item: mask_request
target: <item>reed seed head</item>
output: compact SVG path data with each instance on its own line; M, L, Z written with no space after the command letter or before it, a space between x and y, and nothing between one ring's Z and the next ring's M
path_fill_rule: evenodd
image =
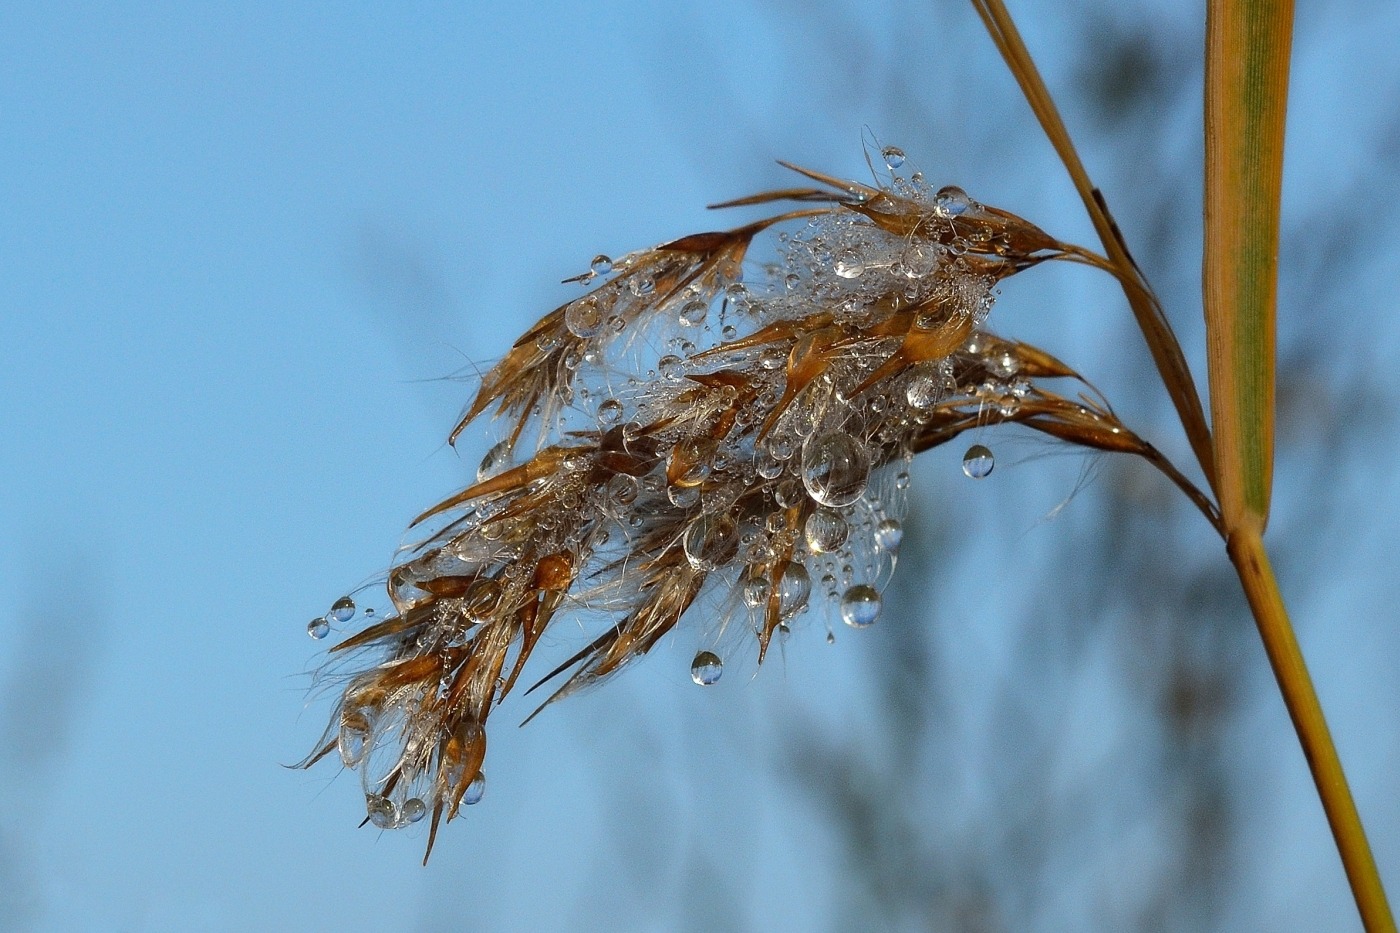
M882 185L864 185L796 169L821 187L794 188L732 202L729 206L795 202L798 207L732 230L692 235L614 259L600 255L578 279L588 291L538 320L488 374L451 439L489 411L502 426L473 483L414 519L418 538L387 575L389 611L330 649L344 675L329 728L306 766L332 753L362 777L369 823L388 829L430 816L429 852L440 820L481 799L488 717L515 685L546 628L565 615L594 626L595 636L540 682L558 682L544 705L606 679L665 637L685 615L704 615L709 638L691 670L697 684L713 684L724 669L715 632L751 631L760 663L776 635L815 606L858 629L876 621L898 553L912 455L981 425L1014 421L1082 445L1147 455L1150 450L1092 393L1062 397L1047 384L1078 376L1052 356L984 329L1000 280L1048 259L1092 261L1021 218L974 201L957 187L931 189L918 173L900 175L904 153L884 152L891 174ZM748 256L761 236L770 259L761 263ZM987 464L969 462L969 475L985 475Z

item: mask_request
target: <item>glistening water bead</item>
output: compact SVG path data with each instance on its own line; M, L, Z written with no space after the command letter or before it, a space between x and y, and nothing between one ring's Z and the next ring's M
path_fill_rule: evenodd
M478 771L465 789L461 801L463 805L474 805L480 802L484 795L486 787L486 780L484 772Z
M334 602L328 615L328 621L339 623L349 622L354 616L356 609L355 604L351 598L347 596L339 599Z
M874 623L879 617L882 607L882 598L874 588L865 584L859 584L848 588L841 598L840 610L843 621L848 625L855 628L864 628Z
M315 617L307 624L307 633L313 639L319 640L324 638L328 635L330 628L329 622L323 617Z
M974 444L966 451L962 463L963 472L969 477L975 479L981 479L990 475L993 470L995 463L994 457L991 450L982 444Z
M695 655L691 667L691 677L695 684L702 686L711 686L721 678L723 667L722 660L712 651L701 651Z
M861 498L868 482L870 465L868 452L856 438L843 432L833 432L810 438L802 450L802 480L811 497L820 504L837 508L849 505Z
M848 536L848 523L840 514L825 508L813 511L808 517L804 525L805 539L809 549L815 553L831 553L841 548Z
M419 798L415 797L407 800L404 804L402 810L402 818L405 823L415 823L420 821L426 814L427 808L425 802Z
M603 254L599 254L593 258L590 264L590 271L596 275L605 275L611 272L613 268L613 264L610 257Z
M906 155L902 149L894 146L887 146L882 151L882 157L887 168L893 170L900 168L906 160Z

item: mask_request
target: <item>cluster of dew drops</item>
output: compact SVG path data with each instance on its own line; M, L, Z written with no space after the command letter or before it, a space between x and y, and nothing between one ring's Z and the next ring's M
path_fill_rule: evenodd
M427 815L428 806L420 797L409 797L400 807L389 795L369 793L366 797L367 822L380 829L394 829L418 823ZM345 626L353 622L358 612L367 623L376 620L376 610L371 606L366 606L361 610L349 595L338 598L323 616L314 617L307 625L307 634L317 642L327 637L334 627ZM365 745L369 737L367 731L341 728L338 739L339 752L343 760L357 763L367 751ZM475 805L483 799L486 788L485 772L478 771L465 788L460 802L464 805Z
M812 556L833 556L849 545L851 508L863 498L870 469L869 455L852 436L834 431L803 445L801 486L822 506L810 513L800 534ZM682 541L688 559L698 569L714 569L744 544L731 522L696 521ZM845 588L838 601L839 618L850 627L863 630L878 621L883 600L877 587L860 581ZM427 811L422 799L410 798L400 809L388 797L373 799L368 802L368 820L382 829L420 821ZM565 324L576 337L593 337L610 323L594 302L574 300L565 311ZM354 619L358 607L348 595L335 601L326 615L313 618L307 626L307 634L318 641ZM877 514L869 521L874 549L894 555L904 534L898 518ZM675 317L685 335L710 328L711 301L698 297L680 304ZM795 561L782 582L782 603L805 609L812 583L802 564ZM695 654L689 671L695 685L716 685L723 672L723 659L708 648ZM684 335L670 341L675 352L663 353L650 376L675 379L683 364L680 354L694 354L696 345ZM991 449L974 442L961 458L964 475L979 480L991 475L995 462ZM916 408L928 404L940 390L940 380L918 376L907 384L908 402ZM574 280L586 284L622 268L625 262L601 253L592 259L588 271ZM592 408L598 421L605 425L619 424L627 409L617 398L604 397ZM741 589L744 602L754 610L766 604L769 594L766 580L748 580ZM755 451L757 473L772 480L786 467L782 461ZM905 152L889 145L880 151L885 167L893 173L906 163ZM485 455L478 478L500 471L503 445L498 445ZM478 773L461 800L469 806L480 801L485 789L485 776ZM759 366L769 370L782 369L787 353L769 349L759 357ZM724 306L744 306L746 285L735 283L724 294ZM863 270L837 256L834 271L841 278L857 278ZM718 334L726 342L737 338L737 327L721 318ZM630 283L633 296L644 299L650 283L641 278ZM895 489L906 490L910 480L906 469L895 474ZM827 573L820 582L834 598L838 581ZM777 505L792 504L783 500L785 486L780 484ZM365 620L373 621L374 608L363 609ZM674 491L681 495L699 492L692 487ZM788 272L785 285L792 287L796 275ZM835 642L834 633L828 629L827 643ZM914 173L914 184L921 184L921 175Z

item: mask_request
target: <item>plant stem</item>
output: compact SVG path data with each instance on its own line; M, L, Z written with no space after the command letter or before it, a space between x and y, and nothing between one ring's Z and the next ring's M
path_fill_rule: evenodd
M1284 700L1306 758L1366 930L1370 933L1397 930L1370 847L1313 685L1285 607L1259 530L1248 526L1226 537L1227 551L1238 574Z

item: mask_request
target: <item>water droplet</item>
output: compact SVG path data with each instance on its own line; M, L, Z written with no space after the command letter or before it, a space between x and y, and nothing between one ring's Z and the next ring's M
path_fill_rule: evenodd
M721 334L724 340L731 341L737 337L737 328L733 325L727 324L722 327Z
M759 364L761 368L768 370L775 370L783 367L788 354L783 348L770 346L764 349L759 356Z
M827 645L834 645L836 639L833 631L828 631L826 638Z
M395 803L387 797L375 794L371 794L366 797L367 810L370 822L376 827L382 829L392 829L398 824L399 814Z
M851 279L859 277L866 271L864 262L859 253L854 250L845 250L836 257L834 268L836 275L842 278Z
M480 802L484 795L486 787L486 779L483 771L478 771L465 789L461 801L464 805L474 805Z
M631 294L637 297L646 297L651 295L655 289L655 281L651 275L646 273L640 273L632 276L629 280L628 285Z
M681 359L677 356L673 354L668 354L659 358L658 365L658 370L663 377L670 378L675 378L679 375L681 364Z
M910 474L906 471L899 471L895 477L895 487L899 490L904 490L909 488L911 481Z
M622 505L628 505L635 501L639 492L639 483L634 477L619 473L609 479L606 486L606 492L611 500Z
M504 440L491 447L483 457L477 471L477 481L481 482L503 472L512 465L512 444L510 440Z
M500 583L493 579L484 579L474 584L468 592L464 601L464 610L468 621L474 624L482 624L489 620L499 605L502 591Z
M833 507L841 507L852 504L863 495L868 481L870 464L868 453L855 437L840 431L812 437L804 446L802 456L802 476L804 484L812 498L821 504Z
M893 170L900 168L906 160L906 156L903 150L894 146L887 146L882 151L882 157L888 169Z
M887 552L893 552L898 548L902 540L903 534L902 524L897 520L892 518L886 518L878 523L875 529L874 536L876 547Z
M767 603L770 591L769 581L764 577L757 576L748 578L743 587L742 594L745 603L751 608L759 608Z
M673 486L667 487L667 495L672 504L679 508L689 508L698 502L701 494L700 486Z
M564 321L570 333L581 339L591 338L601 330L606 319L605 312L594 295L587 295L570 303L565 310Z
M402 809L402 817L404 822L411 823L419 822L426 814L427 808L424 802L419 798L415 797L407 800Z
M794 479L789 478L777 483L772 491L775 504L781 508L790 508L800 503L806 496L804 487Z
M707 572L712 571L726 564L737 554L739 543L738 529L735 521L726 514L703 516L692 524L685 534L683 545L687 559L695 570Z
M711 651L701 651L695 655L691 667L691 678L697 685L706 686L712 685L718 681L722 674L723 664L721 658Z
M328 621L325 617L315 617L307 624L307 633L313 639L319 640L325 638L329 633L330 629L330 625Z
M354 616L356 609L354 602L350 597L346 596L339 599L334 602L328 615L328 621L339 623L349 622Z
M961 188L954 186L946 186L938 191L934 198L934 205L937 211L947 217L957 217L968 211L972 206L972 200Z
M788 564L780 582L778 615L781 620L790 618L806 607L810 595L811 583L809 573L804 565L795 561Z
M916 369L906 386L906 400L911 407L918 409L928 409L937 404L943 396L944 380L941 374L936 369L922 366Z
M993 470L995 463L992 451L983 445L975 444L968 449L963 458L963 472L969 477L975 479L982 479L989 475Z
M599 254L592 259L590 266L590 271L596 275L605 275L611 272L613 268L613 263L610 257L604 254Z
M804 528L806 541L809 549L815 553L830 553L839 549L846 541L849 531L849 527L845 519L839 514L828 509L818 509L807 518Z
M341 715L341 724L338 736L338 751L345 768L355 768L363 758L369 741L370 725L368 717L363 713L356 710L344 710Z
M681 324L690 327L697 326L704 322L709 308L707 301L696 299L687 303L680 309L679 318Z
M376 610L372 607L366 607L363 611L367 618L375 616Z
M616 399L609 398L601 403L598 408L598 414L601 421L607 424L615 424L620 420L623 413L623 406L621 402Z
M793 271L784 276L784 286L789 290L796 289L801 282L801 276Z
M872 624L878 619L882 606L881 596L873 587L863 584L850 587L843 595L840 606L841 615L844 622L854 628L863 628Z

